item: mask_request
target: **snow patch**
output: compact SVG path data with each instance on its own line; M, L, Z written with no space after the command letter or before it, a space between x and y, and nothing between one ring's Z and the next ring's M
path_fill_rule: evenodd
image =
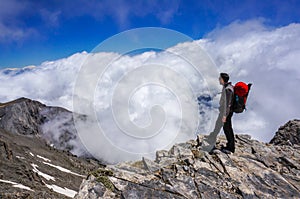
M56 185L52 185L44 184L50 189L51 189L56 192L72 198L78 193L76 191L63 187L65 188L60 187Z
M42 172L37 169L39 167L37 165L32 163L31 166L33 167L33 171L38 174L38 175L43 177L47 180L49 181L50 180L55 181L55 178L54 177L49 175Z
M12 184L14 186L12 187L19 188L27 190L32 191L35 191L31 189L31 188L21 184L6 180L4 180L0 179L0 183L1 182L9 184Z
M16 156L16 158L21 159L25 159L25 158L20 156Z
M47 165L55 168L63 172L72 174L77 176L84 177L85 179L86 176L73 172L67 169L60 166L58 166L51 164L47 162L42 162Z
M37 155L37 157L44 160L44 161L51 162L51 160L46 158L39 155Z
M33 158L34 156L34 154L30 152L29 153Z

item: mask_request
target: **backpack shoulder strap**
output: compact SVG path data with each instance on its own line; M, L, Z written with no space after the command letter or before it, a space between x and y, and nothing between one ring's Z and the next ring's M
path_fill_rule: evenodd
M233 85L229 84L227 84L225 88L226 89L227 89L234 93L234 89Z

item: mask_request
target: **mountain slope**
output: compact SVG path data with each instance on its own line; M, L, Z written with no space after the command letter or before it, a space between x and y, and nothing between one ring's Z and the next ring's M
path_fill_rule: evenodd
M247 135L236 135L236 153L228 155L218 150L212 154L202 151L199 145L203 137L199 135L197 141L192 140L184 143L174 145L169 151L158 151L154 161L143 159L142 161L121 163L114 166L108 166L104 169L101 168L93 172L81 185L79 193L75 198L79 199L84 198L184 198L209 198L213 199L218 198L300 198L300 145L286 146L287 145L279 146L263 143L252 139ZM218 142L217 147L226 142L225 136L220 136Z
M0 128L0 193L0 198L64 198L68 196L74 196L81 182L91 170L99 166L98 162L77 157L67 152L55 149L46 144L46 142L35 136L29 135L21 135L7 132ZM16 183L26 187L27 189L15 187L12 183ZM64 194L56 193L60 192Z
M85 179L89 172L100 166L99 162L91 159L86 159L77 157L69 152L73 147L67 143L73 139L77 139L76 134L76 130L73 123L73 115L71 112L59 107L49 107L39 102L24 98L21 98L10 102L0 104L0 198L67 198L72 197L77 193L80 183ZM56 126L52 126L55 122ZM48 124L49 128L45 128ZM56 133L56 137L52 135Z

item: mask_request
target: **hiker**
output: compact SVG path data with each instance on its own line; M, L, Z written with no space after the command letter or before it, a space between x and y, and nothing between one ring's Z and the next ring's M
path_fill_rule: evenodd
M203 144L202 149L207 151L210 152L214 149L215 149L216 139L222 127L226 136L227 141L227 145L226 146L222 146L221 151L225 152L226 153L234 153L235 149L235 140L233 131L232 126L231 119L233 115L233 111L232 108L234 92L233 87L229 81L229 75L226 73L220 73L219 81L221 85L223 85L222 93L221 96L219 104L220 104L219 109L219 115L216 121L215 127L213 131L208 136L204 136L204 141L207 144Z

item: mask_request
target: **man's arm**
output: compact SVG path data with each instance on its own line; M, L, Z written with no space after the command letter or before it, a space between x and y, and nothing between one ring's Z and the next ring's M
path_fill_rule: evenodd
M225 97L226 95L225 102L225 110L222 121L225 122L226 122L226 119L229 114L231 110L232 103L233 97L233 90L229 88L226 88L225 91Z

